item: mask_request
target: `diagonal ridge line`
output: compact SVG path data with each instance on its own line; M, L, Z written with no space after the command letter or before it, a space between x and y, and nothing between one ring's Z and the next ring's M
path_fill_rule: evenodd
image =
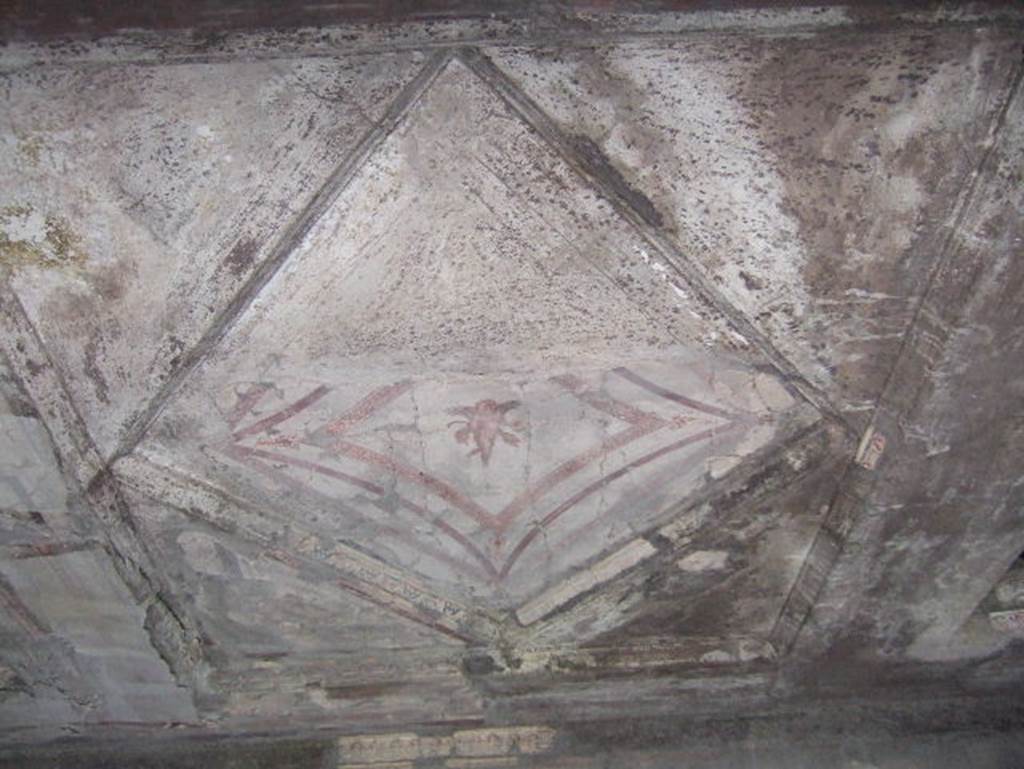
M184 354L183 360L144 407L133 418L121 442L107 461L108 465L131 452L141 441L169 401L193 372L226 335L263 289L278 272L317 222L349 184L365 162L396 128L449 62L453 54L448 48L432 55L420 71L395 98L382 118L368 129L359 142L316 193L304 209L278 236L269 253L231 300L217 315L197 343Z
M612 371L622 378L654 394L678 404L703 413L729 420L740 419L743 415L726 410L679 394L661 386L645 378L625 367L618 367Z
M935 285L939 277L952 261L962 227L973 206L985 174L989 172L998 148L999 140L1015 100L1021 97L1024 86L1024 62L1020 62L1010 78L1004 101L992 119L986 133L987 146L954 203L947 218L948 228L939 248L937 257L927 275L925 285L919 294L899 346L895 360L875 401L872 416L872 424L887 407L899 371L909 360ZM849 533L839 539L825 527L832 518L843 513L842 506L848 504L844 496L853 484L854 461L851 456L842 472L826 513L787 597L771 633L772 643L784 654L790 654L802 636L827 587L848 540ZM825 564L811 562L810 555L816 547L826 550L834 547ZM870 517L865 510L859 510L852 525L871 525ZM875 543L881 534L877 527L870 534L869 544ZM962 310L963 299L955 311Z
M536 131L569 166L608 202L688 285L702 302L725 317L738 332L751 341L781 377L783 384L797 396L852 432L852 425L820 388L808 380L800 371L748 317L731 303L703 274L702 270L669 238L652 221L654 212L641 210L614 182L608 180L606 164L585 150L569 135L528 95L480 50L475 48L460 48L457 57L473 72L517 115Z
M102 458L89 429L71 394L63 368L59 366L6 275L0 275L0 350L0 361L6 355L11 370L19 387L27 394L39 412L41 421L51 440L63 465L74 481L84 489L88 488L93 476L102 465ZM34 355L37 364L53 378L51 384L44 389L39 383L34 386L30 359Z
M550 378L581 401L594 408L632 425L662 421L655 415L609 396L592 391L584 381L572 374L564 374Z
M950 224L938 250L938 254L926 278L926 283L917 300L902 338L893 364L875 402L874 415L882 408L896 375L908 354L938 277L948 266L953 257L957 238L961 232L962 226L974 202L980 183L991 163L999 143L999 139L1014 101L1019 98L1024 84L1024 60L1018 66L1009 83L1005 99L993 119L986 132L986 140L988 144L971 173L969 179L954 204L948 220Z
M794 428L781 437L780 443L763 447L752 455L755 461L729 471L724 479L707 484L669 507L660 521L638 535L656 544L663 528L680 520L687 512L700 506L719 496L723 489L722 480L729 479L729 487L734 488L749 483L764 467L763 463L771 457L779 458L790 451L810 450L821 437L830 435L829 427L818 419L812 424ZM587 591L582 601L574 597L571 605L564 604L535 623L529 623L529 630L522 638L530 643L560 626L587 627L587 619L607 613L606 599L614 596L618 587L629 582L623 572ZM810 454L822 460L809 462L796 474L795 479L803 478L823 466L829 453L812 450ZM734 505L724 518L716 523L720 527L726 526L747 508L746 504ZM520 611L531 602L544 595L543 591L515 609ZM730 430L742 427L741 423L735 422L724 426ZM761 495L759 491L752 496L750 504L756 504ZM677 546L669 545L667 551L658 543L658 548L663 552L670 552Z
M344 541L339 541L333 551L322 553L302 553L287 549L287 544L273 528L267 530L266 525L291 527L295 524L279 513L260 509L215 484L184 474L179 470L159 463L140 452L120 460L113 470L117 479L123 486L134 489L148 498L169 504L194 519L237 537L239 541L257 546L270 557L282 556L289 565L299 562L334 574L364 587L378 597L371 599L387 611L398 611L392 603L380 603L379 595L386 594L420 611L430 626L440 630L432 617L440 614L442 623L450 623L442 632L449 632L461 626L460 616L469 618L467 633L481 634L484 639L497 635L496 619L488 610L470 609L428 589L408 576L408 572L371 557ZM323 535L319 529L300 526L303 534ZM347 565L337 565L332 557L340 551ZM365 562L378 576L369 575L359 562ZM395 584L406 584L412 591L397 590ZM255 524L248 522L247 516L254 516ZM474 637L473 643L482 643L481 637ZM219 451L225 447L213 447Z

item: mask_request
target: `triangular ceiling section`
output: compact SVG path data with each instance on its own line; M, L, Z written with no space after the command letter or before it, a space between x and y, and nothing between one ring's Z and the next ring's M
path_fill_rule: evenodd
M184 64L158 69L142 65L87 65L56 70L25 69L8 75L7 141L13 150L0 154L0 168L6 181L0 193L0 262L13 268L13 286L56 362L102 454L111 455L124 438L133 419L267 255L283 225L299 213L423 65L421 54L400 53L330 59Z
M992 72L1013 73L1020 47L1008 37L935 30L923 35L837 36L696 36L667 42L619 43L590 47L495 47L487 51L497 66L564 129L593 140L628 183L649 199L666 232L730 304L752 320L769 341L855 426L864 427L904 340L904 334L948 233L936 223L953 221L971 176L989 146L989 133L1011 84L1009 77L992 78Z

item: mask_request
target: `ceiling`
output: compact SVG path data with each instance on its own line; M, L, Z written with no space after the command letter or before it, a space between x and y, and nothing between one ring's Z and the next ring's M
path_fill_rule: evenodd
M345 4L327 27L208 23L98 21L83 11L75 31L15 12L0 60L4 120L0 129L0 392L0 746L43 746L72 735L103 741L175 730L185 736L329 732L341 767L480 756L521 766L565 743L557 723L599 723L629 708L634 718L770 712L856 698L961 697L1017 708L1024 617L1012 568L1024 548L1024 399L1021 14L1010 6L677 9L536 4L533 15L480 6L366 17ZM404 734L398 745L353 735Z

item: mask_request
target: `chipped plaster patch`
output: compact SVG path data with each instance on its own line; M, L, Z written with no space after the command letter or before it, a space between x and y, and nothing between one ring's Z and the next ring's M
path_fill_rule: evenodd
M776 378L760 372L754 379L753 390L764 405L771 411L781 411L792 406L794 399L782 384Z
M1024 637L1024 609L1009 610L989 613L989 619L993 628L1002 633L1008 634L1020 637Z
M724 650L713 650L715 651L708 652L701 656L700 661L704 663L712 664L719 663L728 663L733 661L733 656Z
M873 427L869 427L863 435L855 457L857 464L869 470L875 470L886 448L886 436L878 432Z
M526 626L545 616L579 595L631 568L656 552L655 547L643 539L636 539L592 566L578 573L519 608L515 613L521 625Z
M412 765L417 760L446 758L446 766L457 767L479 766L483 767L504 766L502 758L538 754L552 750L557 733L552 728L539 726L520 726L459 730L450 735L420 735L413 732L356 735L339 738L337 743L341 767L372 765L378 767Z
M711 478L716 479L721 478L740 463L741 459L739 456L731 455L721 456L712 457L707 460L707 471Z
M67 510L66 489L44 428L38 419L3 414L0 418L0 507L19 512L43 511L48 512L62 512Z
M714 571L723 569L728 561L729 553L726 551L697 551L677 561L677 566L684 571L693 572Z

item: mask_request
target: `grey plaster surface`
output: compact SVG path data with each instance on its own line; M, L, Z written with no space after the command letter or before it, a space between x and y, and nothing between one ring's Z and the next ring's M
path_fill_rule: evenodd
M1024 133L1020 12L1001 6L771 8L639 11L536 4L537 13L446 14L288 30L140 31L80 42L11 41L0 53L0 745L20 751L72 737L94 747L174 732L182 741L297 736L291 758L315 765L411 767L702 765L696 731L665 738L659 719L697 717L715 724L712 766L777 766L785 757L777 731L744 744L761 716L845 737L806 746L791 766L1013 766L1019 755L1020 633L1006 575L1024 549L1021 198ZM843 703L892 701L891 721L858 715L845 732ZM742 736L730 742L728 719L743 715Z

